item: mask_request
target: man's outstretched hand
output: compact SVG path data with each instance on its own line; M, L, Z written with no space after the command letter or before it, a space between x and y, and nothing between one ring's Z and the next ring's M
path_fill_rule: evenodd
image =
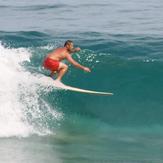
M77 48L74 48L68 51L71 53L79 52L81 50L78 46Z
M77 52L81 50L78 46L77 48L75 48L76 53Z
M84 67L84 71L87 72L91 72L91 71L88 67Z

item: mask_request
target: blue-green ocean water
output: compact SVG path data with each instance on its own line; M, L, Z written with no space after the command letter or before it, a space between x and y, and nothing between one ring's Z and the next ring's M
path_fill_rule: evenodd
M163 163L163 158L162 154L163 148L163 59L163 23L162 19L163 3L161 0L134 0L130 1L124 0L108 1L104 0L100 1L95 0L79 1L68 0L64 2L48 0L46 1L28 1L10 0L4 1L0 0L0 77L0 156L0 162L11 163L38 163L62 163ZM42 61L46 54L55 48L63 45L67 39L72 39L76 47L81 47L81 51L73 56L78 62L91 68L92 72L87 73L75 68L65 61L69 65L69 69L62 81L66 84L86 89L113 92L115 96L97 96L59 90L49 85L41 78L49 73L43 70L41 65Z

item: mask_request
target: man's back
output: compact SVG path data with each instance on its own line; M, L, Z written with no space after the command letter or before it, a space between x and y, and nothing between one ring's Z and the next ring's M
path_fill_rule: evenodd
M66 58L66 56L68 52L67 52L66 48L58 48L53 51L54 52L49 53L47 57L55 60L60 61Z

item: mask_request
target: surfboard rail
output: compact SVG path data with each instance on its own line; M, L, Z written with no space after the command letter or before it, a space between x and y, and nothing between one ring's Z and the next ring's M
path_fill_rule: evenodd
M61 82L56 81L54 80L50 77L47 77L45 76L40 79L43 81L44 81L44 83L48 85L53 86L60 89L72 91L81 93L90 94L97 95L110 96L114 94L110 92L104 92L91 90L78 88L77 87L73 87L68 85L66 85Z
M60 88L67 90L78 92L83 93L85 93L97 95L107 95L105 96L109 95L113 95L113 93L107 92L103 92L91 90L83 89L70 86L65 85L63 88L61 86Z

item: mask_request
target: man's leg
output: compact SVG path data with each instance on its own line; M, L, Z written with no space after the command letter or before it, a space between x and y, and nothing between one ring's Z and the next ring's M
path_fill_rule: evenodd
M50 76L53 77L53 75L54 75L58 72L56 71L51 71L51 72Z
M61 81L62 78L67 71L68 70L68 66L65 64L61 62L59 64L58 72L58 76L56 80Z

